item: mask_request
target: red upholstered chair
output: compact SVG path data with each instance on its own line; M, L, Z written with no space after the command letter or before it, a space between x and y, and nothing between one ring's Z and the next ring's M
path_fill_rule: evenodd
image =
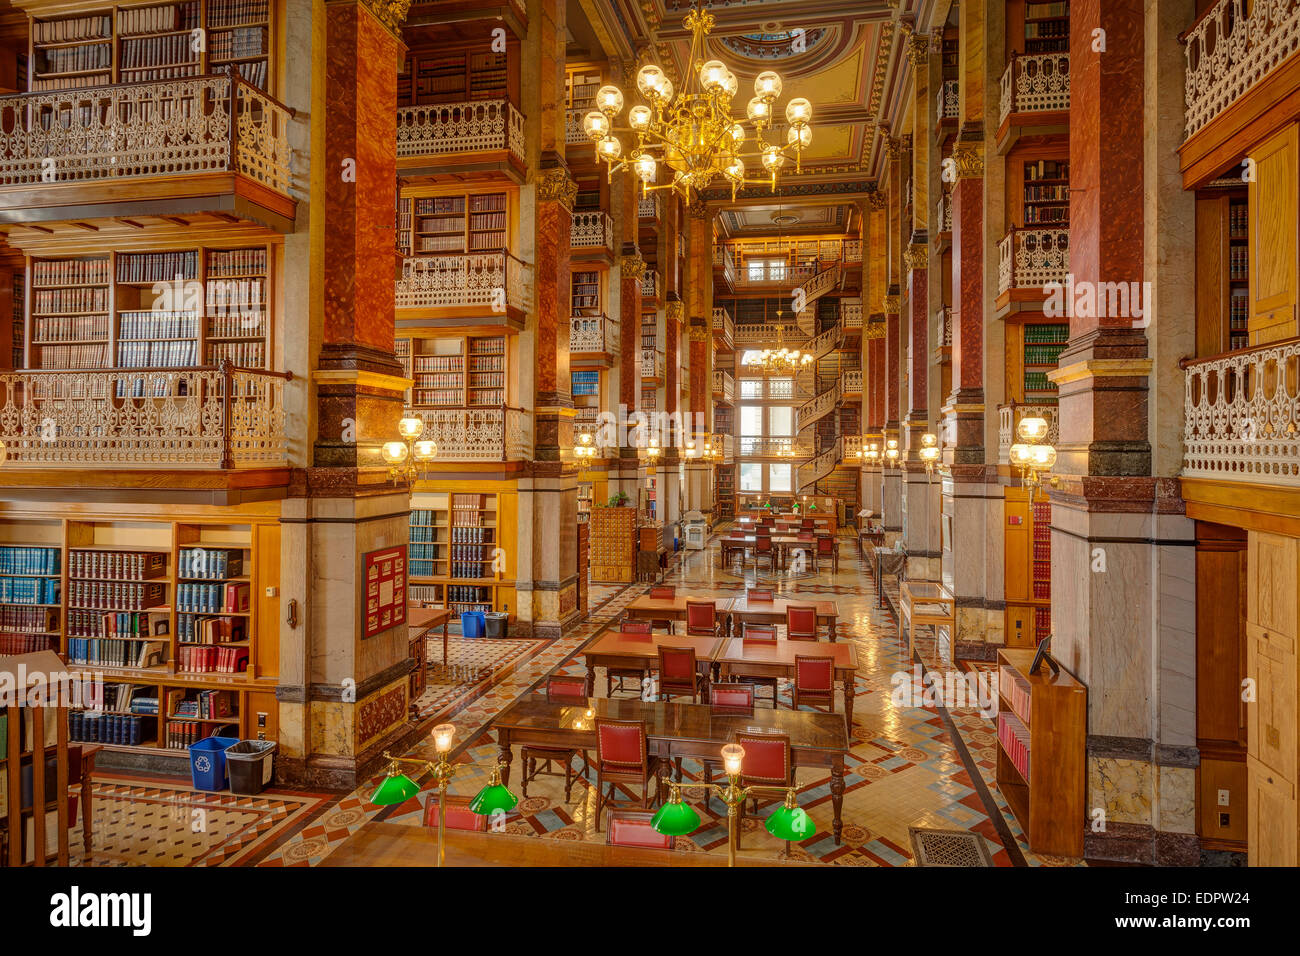
M795 655L795 676L793 692L793 706L796 710L805 702L813 705L824 704L830 712L834 710L834 668L832 659L828 657Z
M770 786L786 787L794 785L794 772L788 735L753 732L738 732L734 739L745 751L740 782L742 786ZM737 827L737 848L739 848L745 808L742 803ZM753 811L757 813L758 805L756 796L752 800ZM786 851L788 856L789 846L787 842Z
M755 697L753 685L746 683L715 683L710 686L709 699L711 710L724 713L753 713Z
M822 535L817 537L815 554L815 564L819 564L824 560L830 561L833 571L838 571L838 548L834 537L830 535Z
M475 813L469 809L470 798L450 796L446 798L447 806L446 829L485 832L488 828L488 819L486 815ZM439 804L437 790L428 793L424 822L426 826L437 827L439 820Z
M625 634L635 633L648 634L652 634L652 623L646 620L629 618L625 618L620 624L620 631Z
M624 685L625 680L635 681L635 694L639 697L641 693L642 683L647 674L643 668L607 668L607 684L610 696L615 692L624 692L628 690ZM620 622L619 630L622 635L639 635L649 641L652 633L652 621L625 618Z
M696 703L702 689L707 687L707 675L701 673L693 647L677 647L659 646L658 651L659 660L658 675L658 691L660 700L669 700L675 696L690 696Z
M569 803L572 784L577 775L573 770L573 758L581 752L583 759L582 774L590 763L589 755L579 748L526 745L521 748L522 781L521 786L524 799L528 796L528 784L539 776L563 776L565 783L565 802ZM554 676L547 680L546 693L548 703L564 702L585 706L588 702L585 679L576 677ZM562 764L563 773L551 770L553 764Z
M768 588L748 588L746 594L747 601L752 602L772 602L774 599L774 593L772 589Z
M659 600L674 600L676 596L676 587L672 585L657 585L650 588L647 596L652 599ZM667 631L672 634L674 628L674 621L669 618L651 620L654 629Z
M600 816L605 805L614 803L613 790L616 783L636 785L642 787L641 809L648 809L651 805L649 797L650 782L659 768L659 759L648 756L645 721L627 721L596 718L597 744L597 791L596 830L600 830ZM610 785L609 795L604 794L604 786L607 781Z
M746 621L743 625L742 649L750 646L777 645L777 631L775 625L761 625ZM776 708L779 695L779 679L775 677L755 676L742 675L730 677L733 681L746 684L756 688L765 687L770 689L772 706Z
M787 605L786 614L786 636L788 640L817 641L817 622L816 607L809 605Z
M761 534L756 537L754 553L754 563L756 571L761 561L765 561L771 569L775 570L775 553L770 535Z
M808 531L814 531L816 526L813 518L803 518L800 525L801 529Z
M610 810L606 841L608 845L631 847L641 847L670 850L675 848L675 836L657 833L651 824L654 814L649 812L626 810Z
M718 636L721 623L717 615L716 603L712 601L695 601L687 600L686 605L686 635L691 636Z

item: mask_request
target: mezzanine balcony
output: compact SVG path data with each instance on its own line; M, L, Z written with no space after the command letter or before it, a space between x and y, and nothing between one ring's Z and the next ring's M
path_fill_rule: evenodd
M662 289L660 277L657 271L651 269L647 269L642 276L640 287L640 294L643 300L658 300L662 293Z
M297 204L292 197L288 126L294 112L243 79L222 74L60 91L45 91L0 97L0 221L10 222L156 213L162 201L170 212L221 212L262 222L282 232L291 229ZM111 188L130 183L129 191Z
M665 377L666 362L664 352L657 349L642 348L640 362L642 381L649 381L662 382Z
M1030 128L1036 133L1068 131L1070 100L1069 52L1013 55L1001 79L999 124L996 137L999 151L1004 152L1011 147L1024 131Z
M443 172L501 172L516 182L522 182L525 172L524 117L506 98L406 106L397 108L397 168L403 174L433 175Z
M438 256L416 256L404 258L402 276L395 281L395 296L399 322L428 316L431 310L437 310L437 317L454 324L466 318L491 318L491 323L522 328L524 314L532 305L531 267L509 253Z
M601 259L608 262L612 260L614 245L614 228L612 218L602 210L575 211L572 215L570 233L570 253L573 258L582 261Z
M434 440L437 445L437 462L499 462L527 460L531 453L526 437L527 413L520 409L508 408L425 407L406 412L423 420L426 426L421 437Z
M1050 283L1065 283L1069 270L1069 227L1051 228L1012 228L999 243L999 280L996 304L999 316L1027 308L1041 308L1045 295L1044 287Z
M735 342L735 323L730 313L725 307L715 306L713 310L713 332L715 344L719 350L729 352L733 350Z
M729 406L734 403L735 395L735 386L734 379L730 373L724 370L714 370L712 374L712 395L715 402Z
M580 365L591 367L593 359L600 359L595 364L608 366L610 358L618 351L618 332L613 320L601 313L600 315L576 315L571 317L569 347L571 355L580 357L585 360L574 359L575 366Z

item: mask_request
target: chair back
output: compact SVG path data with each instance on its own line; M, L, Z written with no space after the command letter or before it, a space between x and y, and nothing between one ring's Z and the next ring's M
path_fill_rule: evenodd
M647 765L646 730L644 721L630 721L596 718L597 740L597 758L599 763L618 769L645 769Z
M586 679L577 677L554 676L548 679L546 687L546 694L548 702L587 703Z
M487 832L487 815L475 813L469 809L469 800L466 798L447 796L446 829L483 832ZM439 820L439 804L437 790L428 793L424 822L426 826L437 827Z
M660 687L684 687L693 692L695 687L696 671L696 655L693 647L674 647L661 645L658 649Z
M833 692L833 660L828 657L795 655L795 686L800 692L829 693Z
M774 593L772 589L768 588L748 588L746 594L747 601L773 602L774 598Z
M741 775L743 783L778 785L790 784L792 775L790 741L788 735L753 732L738 732L735 736L735 742L742 746L745 752L742 762Z
M762 625L751 622L743 622L743 643L762 644L776 644L778 639L776 627L772 625Z
M716 711L744 711L752 714L754 707L754 685L745 683L713 683L710 689L710 707Z
M815 535L810 531L801 531L798 532L796 536L799 541L813 541Z
M715 633L717 625L716 614L716 604L712 601L692 601L688 600L686 604L686 622L688 635L710 635Z
M817 538L817 553L820 555L833 555L835 551L835 543L834 538L829 535L822 535Z
M801 527L806 530L811 530L815 529L815 521L811 518L804 518L801 522Z
M626 634L643 634L648 635L652 633L652 622L648 620L625 618L620 624L620 632Z
M765 536L761 535L756 538L756 551L762 553L770 553L773 548L772 542L770 536Z
M608 845L662 849L675 849L675 837L656 832L652 826L653 812L624 810L609 810L606 841Z
M804 605L788 605L786 612L787 640L817 640L817 625L816 607Z
M671 600L676 598L676 587L673 585L658 585L650 588L648 594L649 598L659 600Z

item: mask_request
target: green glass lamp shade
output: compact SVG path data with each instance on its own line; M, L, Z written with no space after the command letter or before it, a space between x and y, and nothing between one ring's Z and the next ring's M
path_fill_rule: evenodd
M652 827L657 833L675 836L689 834L700 826L700 817L692 807L678 799L664 804L654 815L651 822Z
M385 806L399 804L416 795L419 790L418 785L410 778L403 774L387 775L370 800L374 805Z
M801 807L780 806L767 819L765 829L771 834L783 840L792 841L801 841L815 834L816 829L812 820Z
M475 813L490 816L498 811L504 813L509 811L516 807L519 801L517 797L506 787L497 782L484 787L473 799L469 806L471 811Z

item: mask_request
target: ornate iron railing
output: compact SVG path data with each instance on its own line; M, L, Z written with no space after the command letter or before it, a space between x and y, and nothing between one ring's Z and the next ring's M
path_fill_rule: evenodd
M583 128L583 119L587 111L578 109L567 109L566 113L565 132L565 145L573 145L586 144L591 147L592 143Z
M951 233L953 228L952 213L952 193L941 191L936 210L936 221L939 233Z
M721 396L723 400L730 402L734 401L735 393L735 384L732 375L724 370L713 370L713 378L712 391L715 396Z
M837 437L830 446L809 461L797 467L795 486L798 493L808 493L818 481L830 474L843 459L843 437Z
M530 454L525 426L527 413L520 409L506 408L422 408L407 412L424 420L425 428L422 437L436 441L438 461L506 461L525 460Z
M797 433L801 433L807 428L831 412L841 403L843 393L841 381L837 380L832 387L817 395L795 410L795 429Z
M729 312L723 307L715 306L713 310L713 326L715 333L721 332L723 339L730 344L735 342L735 324Z
M404 260L402 276L395 281L396 308L431 308L465 306L479 306L496 311L504 311L506 305L526 310L531 307L532 297L531 268L508 252L452 256L409 257Z
M1186 137L1191 136L1206 125L1300 48L1300 0L1221 0L1204 14L1184 37L1186 61L1185 82L1186 119L1185 124Z
M6 468L60 465L153 468L161 467L229 469L286 465L284 386L292 374L240 368L225 362L220 366L167 369L39 370L0 372L0 440L7 448Z
M657 194L650 194L652 195L641 197L638 201L638 214L639 218L659 219L661 215L661 197Z
M739 447L739 457L765 457L788 458L793 460L808 458L812 453L811 445L793 437L770 437L742 436L738 439Z
M612 320L602 314L594 316L571 316L571 325L569 347L571 352L614 352L617 347L617 334Z
M1295 486L1300 479L1300 339L1295 339L1199 360L1185 361L1185 411L1183 476Z
M949 306L939 309L936 316L939 335L938 334L940 348L951 348L953 331L952 324L952 310Z
M290 155L287 126L294 113L243 79L223 74L153 82L124 84L65 91L46 91L0 97L0 185L101 182L224 172L239 173L283 195L290 195Z
M862 260L861 247L861 241L858 239L846 239L842 241L842 261L848 263L860 263Z
M863 374L862 369L849 369L845 371L843 379L843 389L845 393L854 394L861 394L863 389Z
M945 119L958 118L960 114L959 81L955 80L944 80L940 87L937 96L937 120L941 121Z
M1056 53L1017 55L1012 58L1001 78L1000 123L1013 114L1069 110L1070 103L1069 53Z
M863 321L862 298L856 297L840 299L840 316L841 322L846 329L861 329Z
M1010 230L999 245L999 294L1014 288L1040 288L1050 282L1064 282L1069 271L1069 228L1031 228Z
M659 294L659 276L656 270L647 269L642 276L640 293L643 297L654 298L658 298Z
M398 158L507 150L523 162L525 158L524 119L517 109L506 99L497 99L400 107L397 111L397 154Z
M641 378L662 379L665 375L665 356L663 352L657 349L641 348Z
M1017 441L1016 432L1021 420L1028 417L1042 417L1048 424L1048 433L1043 442L1055 446L1059 445L1058 410L1056 405L1008 403L998 406L999 428L998 463L1003 464L1010 464L1010 447Z
M574 248L604 247L613 250L613 220L607 213L597 210L595 211L582 211L573 213L570 234L570 245Z
M807 340L807 336L796 324L780 323L740 323L735 325L733 339L737 346L754 347L774 346L778 338L778 329L780 330L783 340L787 345L801 344Z

